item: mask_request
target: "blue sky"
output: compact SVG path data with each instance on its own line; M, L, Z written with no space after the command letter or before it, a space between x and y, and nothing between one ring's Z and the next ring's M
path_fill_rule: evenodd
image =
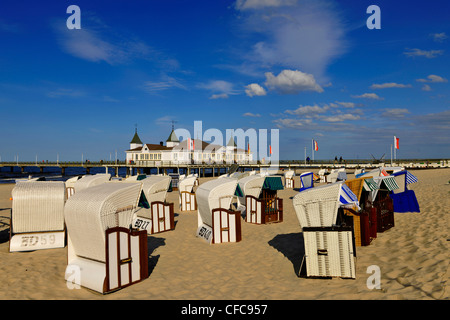
M114 158L116 150L120 159L124 157L137 124L139 134L144 143L158 143L168 138L174 120L176 127L193 130L194 121L201 120L203 128L230 129L279 129L281 159L304 159L305 149L311 157L311 139L318 140L319 147L315 159L334 159L335 155L350 159L371 159L371 155L389 158L394 135L401 139L397 158L450 158L449 55L450 33L449 4L447 0L433 1L311 1L293 0L137 1L4 1L0 6L0 110L0 160L37 160L77 161L82 158L94 160ZM65 22L71 15L65 12L70 4L81 8L81 29L68 30ZM365 10L374 3L381 9L381 29L369 29L365 23L370 16Z

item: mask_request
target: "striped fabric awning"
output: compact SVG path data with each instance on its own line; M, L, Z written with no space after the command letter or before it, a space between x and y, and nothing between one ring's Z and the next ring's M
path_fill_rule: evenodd
M399 187L394 177L393 176L389 176L384 178L383 177L382 182L390 192L391 191L397 189L399 189Z
M412 174L408 171L406 173L406 183L409 184L418 182L418 178Z
M368 178L364 180L364 184L363 187L365 191L372 191L378 189L378 184L372 179L374 178Z
M340 191L339 198L339 202L343 205L347 205L354 204L358 206L359 206L359 202L357 197L350 189L346 184L342 184Z

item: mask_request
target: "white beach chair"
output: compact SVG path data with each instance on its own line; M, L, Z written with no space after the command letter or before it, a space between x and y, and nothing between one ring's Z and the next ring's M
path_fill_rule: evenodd
M352 231L351 227L336 226L339 208L344 208L353 209L359 211L359 203L355 194L342 182L334 183L308 189L299 193L294 197L293 202L294 208L302 229L304 240L305 254L303 260L306 264L307 274L308 277L332 277L355 278L355 258L356 252L354 249Z
M130 229L133 215L141 193L142 183L138 182L133 183L109 182L78 191L69 198L64 209L64 213L68 234L68 264L65 275L65 280L72 285L82 286L101 293L108 293L135 283L148 277L148 265L147 232Z
M295 171L293 170L289 170L284 173L285 181L285 188L294 188L295 186L294 181Z
M67 197L68 198L74 194L75 190L75 184L78 180L82 178L82 176L75 176L70 178L65 181L65 185L66 189Z
M347 176L345 168L341 168L337 169L332 169L330 173L327 177L327 182L330 183L334 183L338 181L345 181L347 178Z
M183 212L188 211L192 211L197 210L197 206L195 194L194 190L194 186L198 185L198 179L196 175L190 175L179 180L178 186L179 192L179 198L180 210Z
M9 252L22 251L27 251L54 248L61 248L65 246L64 208L66 199L65 184L61 181L31 181L29 182L18 182L12 191L12 203Z
M329 174L329 173L328 169L320 169L318 173L320 180L319 182L322 183L327 183L327 177Z
M265 176L259 175L248 176L238 181L242 194L239 198L239 203L245 203L245 221L250 223L259 224L263 224L283 221L283 199L277 197L277 190L281 190L283 187L281 176Z
M111 174L96 174L94 175L85 175L81 177L81 178L74 182L73 186L74 190L72 194L81 190L101 184L110 181L111 177Z
M175 226L174 217L174 203L166 203L166 196L170 186L171 180L171 176L153 175L139 181L142 182L142 193L140 199L139 205L135 213L132 224L134 228L147 230L148 234L153 234L171 230L173 230Z
M241 220L240 212L230 210L232 202L238 188L238 180L232 178L224 177L208 181L200 185L196 191L197 202L198 206L198 221L197 236L212 244L228 242L237 242L241 241Z

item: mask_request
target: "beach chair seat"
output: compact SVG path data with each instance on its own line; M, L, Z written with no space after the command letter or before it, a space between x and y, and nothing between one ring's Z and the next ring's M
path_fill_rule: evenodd
M135 211L132 223L133 228L136 228L140 230L146 230L150 234L160 233L173 230L175 228L174 213L174 204L166 202L166 196L170 186L171 180L171 176L158 176L148 176L139 182L142 182L142 191L139 200L138 208Z
M195 186L198 185L198 179L196 175L189 175L189 176L181 178L178 184L179 196L179 200L180 208L181 212L192 211L197 210L197 204L194 189Z
M31 181L27 182L18 182L12 191L12 201L9 252L38 250L42 249L61 248L65 246L64 206L66 199L66 191L64 182L60 181Z
M306 227L302 229L305 249L305 253L303 261L306 265L307 277L325 277L356 278L355 258L356 253L353 241L352 229L349 227Z
M68 232L68 263L65 275L65 280L72 285L82 286L104 294L123 288L143 280L148 277L148 265L147 232L143 230L130 229L132 218L138 202L142 186L140 182L131 183L109 182L78 191L69 198L64 209L64 214Z

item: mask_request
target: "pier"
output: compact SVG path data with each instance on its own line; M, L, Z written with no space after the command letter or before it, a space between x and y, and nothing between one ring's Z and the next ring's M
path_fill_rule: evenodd
M61 168L61 175L66 175L66 168L84 168L86 173L89 174L92 168L105 168L105 173L110 169L114 169L114 175L118 176L119 168L126 168L126 175L141 174L150 174L150 169L156 169L158 173L166 174L170 171L176 173L196 173L201 177L206 176L206 171L211 172L213 177L228 173L233 164L222 162L206 163L183 163L167 161L139 161L128 163L124 161L71 162L56 162L0 162L0 168L7 167L13 172L15 167L19 167L22 174L27 172L25 168L30 167L38 168L41 174L45 174L45 168ZM353 159L341 162L326 160L316 160L308 162L300 160L280 160L278 167L281 170L291 169L296 170L315 170L321 168L326 168L331 169L344 167L349 169L364 168L373 168L381 166L397 166L404 167L408 169L433 168L441 168L450 167L450 160L445 159L418 159L412 160L408 159L382 162L375 162L373 160ZM238 163L238 171L258 170L270 168L270 164L255 162L247 163Z

